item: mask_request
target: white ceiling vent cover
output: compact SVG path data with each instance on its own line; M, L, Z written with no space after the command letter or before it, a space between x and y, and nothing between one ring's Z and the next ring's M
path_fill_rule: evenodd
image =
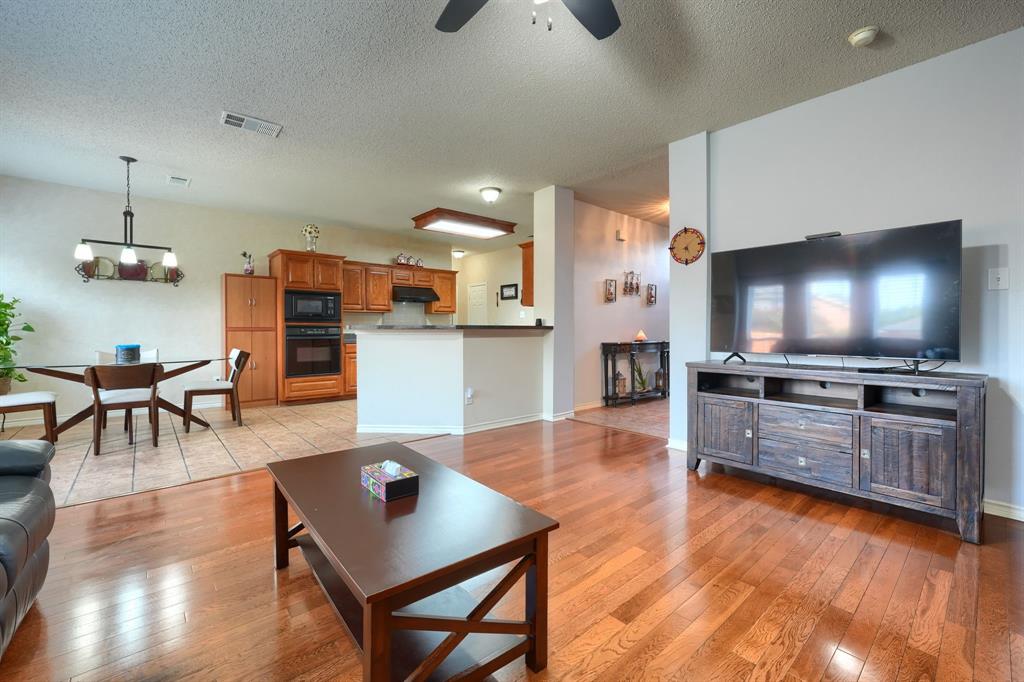
M191 182L191 179L180 176L168 175L167 178L167 184L173 186L188 188Z
M224 111L226 112L222 112L221 122L226 125L233 127L258 133L264 135L276 138L280 133L282 129L281 125L252 117Z

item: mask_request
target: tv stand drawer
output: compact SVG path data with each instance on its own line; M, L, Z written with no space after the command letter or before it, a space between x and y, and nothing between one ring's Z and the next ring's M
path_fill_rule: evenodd
M780 440L839 450L848 453L852 452L853 444L853 416L811 409L804 409L765 404L760 404L758 416L758 439Z
M758 466L768 474L773 470L794 474L807 478L853 488L852 475L852 453L804 445L799 445L760 437L758 444Z

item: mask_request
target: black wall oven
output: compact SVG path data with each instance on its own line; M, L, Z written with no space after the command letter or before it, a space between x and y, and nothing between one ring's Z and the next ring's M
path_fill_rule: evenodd
M294 377L339 374L341 370L341 327L319 327L287 326L285 334L285 377Z
M284 315L286 322L340 322L341 308L341 295L337 293L295 291L285 290Z

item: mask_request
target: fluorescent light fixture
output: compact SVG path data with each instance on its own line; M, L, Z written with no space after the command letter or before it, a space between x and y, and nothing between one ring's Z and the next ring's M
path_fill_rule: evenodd
M176 255L173 251L168 251L163 254L162 265L165 267L173 268L178 266Z
M453 249L451 252L452 257L456 259L460 259L464 257L466 253L464 249Z
M76 260L87 261L93 261L94 256L90 245L84 242L81 242L75 246L74 257Z
M515 223L443 208L436 208L412 218L415 229L451 234L459 236L487 239L513 234Z
M502 193L501 189L497 187L484 187L479 190L481 196L486 203L491 204L495 203Z
M138 260L134 249L130 246L126 245L121 252L119 260L120 264L130 265L137 264Z

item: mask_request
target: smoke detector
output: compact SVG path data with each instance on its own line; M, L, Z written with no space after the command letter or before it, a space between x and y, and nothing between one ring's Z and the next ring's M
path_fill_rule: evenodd
M855 47L865 47L871 44L877 36L879 29L877 26L867 26L858 29L851 33L847 39L850 44Z
M167 178L167 184L172 186L186 188L190 187L191 179L180 176L168 175Z
M249 116L225 111L221 115L221 123L233 127L258 133L264 135L276 138L280 133L282 129L281 125Z

